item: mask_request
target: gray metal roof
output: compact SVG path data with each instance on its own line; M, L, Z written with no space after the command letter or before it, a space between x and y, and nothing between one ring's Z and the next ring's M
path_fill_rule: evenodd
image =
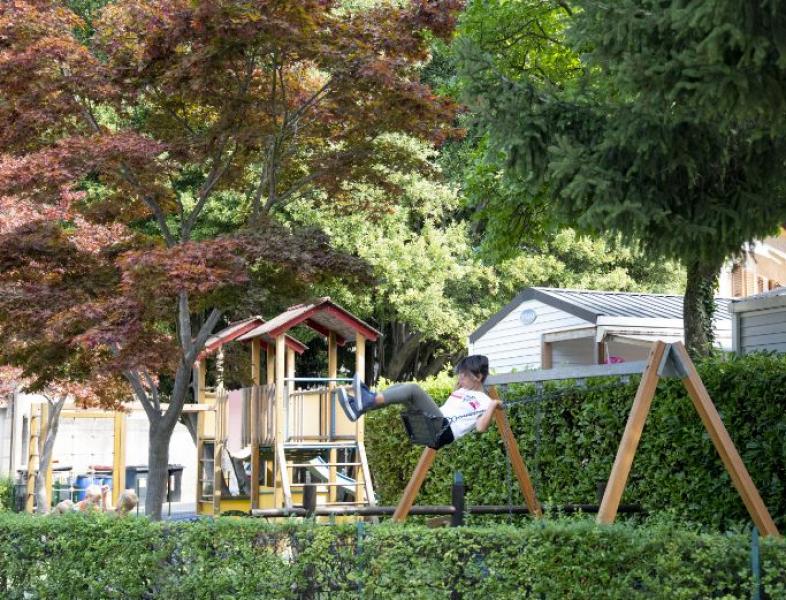
M597 323L598 316L652 319L683 319L683 295L655 294L631 292L616 292L538 287L531 287L523 290L508 304L484 323L470 335L470 341L474 342L483 335L523 302L530 300L537 300L560 309L592 323ZM729 319L729 298L716 298L716 318Z

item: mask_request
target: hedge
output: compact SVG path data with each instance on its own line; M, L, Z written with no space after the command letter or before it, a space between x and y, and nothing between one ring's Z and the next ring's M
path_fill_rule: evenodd
M519 528L502 525L489 528L430 529L416 526L371 526L295 524L271 525L255 520L216 519L189 523L154 523L142 518L113 519L101 516L30 517L26 515L0 514L0 596L11 599L100 598L328 598L335 600L354 598L557 598L561 599L710 598L750 598L752 590L748 536L696 533L664 524L636 528L623 524L602 528L587 520L532 521ZM764 597L786 597L786 543L763 539L761 548Z
M14 498L15 488L13 479L9 477L0 477L0 512L13 510L14 506Z
M538 404L523 404L509 408L510 420L540 499L552 503L595 503L598 484L607 480L639 380L635 378L625 385L613 380L589 380L586 388L563 384L565 396ZM746 511L679 379L663 379L658 387L622 502L640 505L651 513L668 512L687 522L702 523L721 531L750 521ZM698 364L698 370L764 500L780 529L786 528L786 355L755 354L744 357L715 357ZM468 484L467 503L488 503L523 502L509 471L498 433L493 426L486 435L470 435L441 450L417 501L427 504L448 503L453 472L461 470ZM366 415L366 444L374 481L384 504L396 504L422 449L408 444L397 410L393 408ZM451 379L445 376L423 383L439 403L450 393ZM534 390L512 385L503 398L513 401L532 394Z

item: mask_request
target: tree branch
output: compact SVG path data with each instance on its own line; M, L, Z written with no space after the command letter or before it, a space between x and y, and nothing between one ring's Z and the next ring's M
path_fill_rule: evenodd
M152 212L164 238L168 246L174 245L176 241L169 228L166 222L166 216L162 208L150 195L145 193L140 181L125 162L120 160L120 170L123 177L131 186L137 189L143 201ZM84 102L78 95L73 94L74 99L82 108L84 116L90 128L96 133L101 133L101 128L93 112L88 103Z
M129 382L135 394L142 405L148 418L151 423L160 417L160 409L158 412L150 401L142 383L140 376L132 370L124 370L123 375Z
M193 343L191 333L190 315L188 301L188 295L186 291L181 291L178 297L178 328L181 346L184 356L189 354L193 348Z
M158 411L160 411L160 398L157 386L154 383L147 369L144 367L142 371L149 389L150 389L153 400L153 407Z

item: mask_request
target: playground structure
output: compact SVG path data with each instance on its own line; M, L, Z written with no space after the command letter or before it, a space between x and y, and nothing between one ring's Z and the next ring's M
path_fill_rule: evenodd
M597 512L596 521L601 524L612 524L619 512L633 512L637 507L624 507L620 504L647 416L661 376L680 378L757 530L767 537L780 535L732 441L682 342L666 343L657 340L652 346L647 360L627 363L517 372L489 376L486 381L490 397L499 399L497 387L521 383L541 386L544 382L568 380L580 384L593 377L625 377L642 375L600 506L583 505L578 508L586 512ZM454 525L461 522L460 512L483 514L528 513L538 518L542 513L532 482L509 426L504 408L519 403L537 402L543 400L537 395L503 403L503 409L496 411L495 418L525 501L526 507L485 506L465 507L462 500L443 506L414 506L414 502L436 456L436 449L427 446L439 436L431 417L412 411L403 415L411 442L426 445L397 507L374 506L363 509L328 509L312 505L288 510L254 510L251 515L263 517L290 515L304 516L333 514L367 516L391 515L394 522L404 522L409 514L434 515L450 515ZM575 505L560 508L569 512L576 509Z
M227 512L279 509L288 510L303 502L303 489L312 482L316 483L318 501L322 506L361 507L375 504L374 492L365 451L363 422L350 422L337 405L333 392L337 384L348 383L351 379L338 377L338 347L355 343L355 371L363 378L365 371L365 344L378 338L380 333L326 297L310 303L294 306L269 321L257 316L237 322L210 337L195 369L194 379L198 404L205 407L197 416L197 514L216 515ZM328 339L327 377L296 377L296 356L306 351L306 346L286 333L298 325L306 326ZM251 386L231 395L223 386L223 346L234 341L251 344ZM216 389L206 388L207 357L216 354ZM233 456L227 447L231 433L240 438L242 449ZM230 431L230 412L241 412L240 431ZM263 352L265 357L264 374L262 366Z

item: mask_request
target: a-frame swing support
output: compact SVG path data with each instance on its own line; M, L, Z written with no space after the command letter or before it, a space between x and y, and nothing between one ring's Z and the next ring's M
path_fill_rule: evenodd
M648 359L641 373L641 379L617 453L597 517L597 523L610 524L615 520L659 379L663 377L680 377L732 481L758 530L765 535L779 536L779 532L726 429L683 344L679 342L668 344L658 341L653 343ZM540 517L542 513L525 463L521 455L504 410L497 410L495 416L497 425L530 514ZM404 522L436 456L436 450L426 447L422 453L411 478L393 515L393 522ZM630 374L629 365L612 365L608 373L599 372L597 367L587 368L587 376ZM528 381L567 379L579 379L578 374L568 378L554 375L540 379L533 372L513 376ZM491 397L498 398L495 387L491 387L488 392Z
M726 429L683 344L679 342L668 344L659 341L653 344L626 426L612 469L597 517L597 523L612 524L617 513L643 429L659 379L663 376L678 376L682 381L733 483L758 530L765 535L779 536L779 532Z
M515 474L530 514L538 517L542 515L542 510L537 500L533 486L525 463L519 451L518 445L512 432L504 409L497 409L495 413L495 420L513 470ZM419 460L392 517L393 522L403 522L407 517L418 493L435 459L437 450L426 446L423 451ZM488 391L491 398L498 399L496 388L492 388Z

